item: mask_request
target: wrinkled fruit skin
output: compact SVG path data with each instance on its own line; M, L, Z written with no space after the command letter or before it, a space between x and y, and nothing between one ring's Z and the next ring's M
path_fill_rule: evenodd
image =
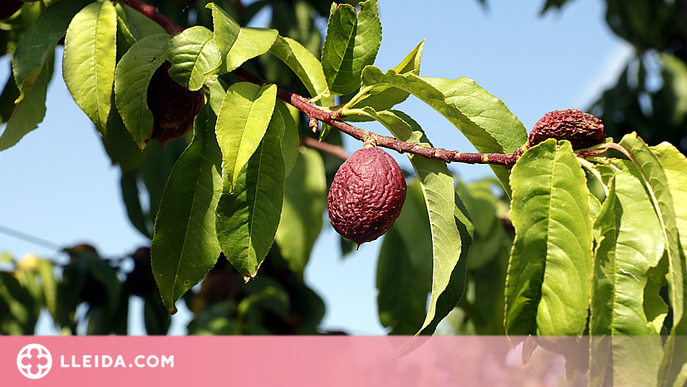
M202 90L190 91L172 79L168 72L171 66L170 62L166 61L154 72L149 84L147 95L147 104L153 115L154 119L153 129L151 138L163 145L168 142L175 140L183 136L193 128L194 119L204 105L204 95Z
M330 222L338 233L359 245L376 239L388 231L399 216L406 197L406 183L405 178L399 166L391 156L380 148L373 147L358 150L342 164L333 179L328 196L328 210Z
M570 141L573 149L581 149L586 148L603 143L606 137L604 131L604 126L601 120L590 114L573 109L559 111L553 111L545 114L535 125L528 138L529 145L533 146L549 138L554 138L558 140L566 140Z

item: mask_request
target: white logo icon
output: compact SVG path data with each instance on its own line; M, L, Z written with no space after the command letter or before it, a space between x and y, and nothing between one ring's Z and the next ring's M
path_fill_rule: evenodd
M52 357L47 348L39 344L30 344L23 347L19 352L17 356L17 366L22 375L30 379L39 379L47 375L51 368L52 364Z

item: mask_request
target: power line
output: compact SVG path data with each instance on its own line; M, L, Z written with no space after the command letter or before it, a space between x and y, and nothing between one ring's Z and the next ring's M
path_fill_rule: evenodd
M61 250L63 247L51 241L38 237L4 226L0 225L0 234L4 234L11 237L22 240L29 243L49 249L57 251Z

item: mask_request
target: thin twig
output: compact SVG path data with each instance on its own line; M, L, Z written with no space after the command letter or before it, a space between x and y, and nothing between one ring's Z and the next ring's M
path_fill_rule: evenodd
M342 146L335 145L325 142L319 141L316 139L309 137L303 137L302 140L303 145L332 155L345 161L349 156L349 155Z

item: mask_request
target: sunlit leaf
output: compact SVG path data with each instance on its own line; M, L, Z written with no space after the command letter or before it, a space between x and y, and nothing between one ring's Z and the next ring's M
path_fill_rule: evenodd
M684 299L685 262L679 240L674 201L665 171L657 157L636 133L625 135L620 143L633 157L638 164L642 178L644 179L659 217L661 228L665 238L669 262L669 285L671 305L674 313L673 318L674 324L678 323L682 317L685 298ZM682 188L675 187L674 189L681 190Z
M90 0L75 0L73 1L62 1L54 2L40 14L29 30L23 34L16 47L12 60L12 67L15 80L21 92L19 100L23 99L26 92L30 89L55 46L64 36L73 17L85 6L91 2Z
M183 31L172 38L169 42L169 49L166 54L166 58L172 65L169 71L170 76L182 85L192 91L199 90L209 76L205 74L220 62L220 53L215 44L213 32L202 26L194 26Z
M406 100L410 93L400 89L392 87L383 87L373 89L357 102L350 107L352 109L358 109L366 107L370 107L378 111L387 110L400 103ZM422 51L425 43L423 39L393 70L398 74L412 73L419 76ZM344 118L349 121L370 121L369 117L362 115L349 115Z
M114 4L107 2L92 3L81 10L72 21L66 35L63 62L63 76L67 87L75 102L93 122L98 130L105 136L107 128L107 121L111 106L111 99L113 88L116 53L116 37L117 17Z
M559 144L552 138L527 150L512 169L511 184L513 195L511 203L511 218L516 234L509 265L506 287L506 304L505 321L506 333L510 336L579 336L585 329L588 313L591 279L592 249L592 222L589 214L588 193L585 177L572 150L570 143L566 141ZM550 342L539 342L551 349L556 349L556 338L552 337Z
M360 87L360 76L364 67L373 64L381 42L381 27L376 0L369 0L359 3L361 9L359 14L354 7L348 4L342 4L332 3L327 28L327 33L322 51L322 65L330 88L334 93L343 94L349 93Z
M258 147L268 127L275 106L277 86L273 85L260 86L245 82L239 82L230 86L224 98L220 112L218 116L216 129L217 137L223 156L223 173L227 191L231 192L236 184L241 170Z
M665 244L659 221L650 199L640 181L629 172L616 173L600 214L593 225L600 231L600 239L595 256L590 324L590 333L592 337L591 364L591 385L606 385L611 382L615 385L628 385L633 384L650 385L655 382L663 350L659 333L650 325L644 312L644 291L648 281L647 273L650 268L657 265L663 254ZM629 338L629 336L643 336L640 338ZM636 238L640 233L643 238Z
M502 102L487 93L472 81L466 80L449 81L436 79L421 78L412 73L398 74L391 69L385 74L373 66L367 66L363 72L363 81L365 86L370 86L373 90L379 87L394 87L409 92L439 112L461 131L479 152L488 153L511 153L521 145L520 141L524 138L525 132L523 127ZM499 166L494 166L493 169L507 193L510 193L508 179L509 171ZM485 103L489 104L484 115L480 112L478 103ZM516 124L512 132L506 132L505 127L512 124ZM495 120L504 121L494 128L493 124Z
M328 96L328 85L320 61L316 58L304 47L299 43L294 40L287 37L278 36L273 46L271 47L270 52L276 56L286 64L298 77L302 82L312 97L323 95ZM329 105L328 102L333 102L333 97L329 97L320 100L323 106Z

